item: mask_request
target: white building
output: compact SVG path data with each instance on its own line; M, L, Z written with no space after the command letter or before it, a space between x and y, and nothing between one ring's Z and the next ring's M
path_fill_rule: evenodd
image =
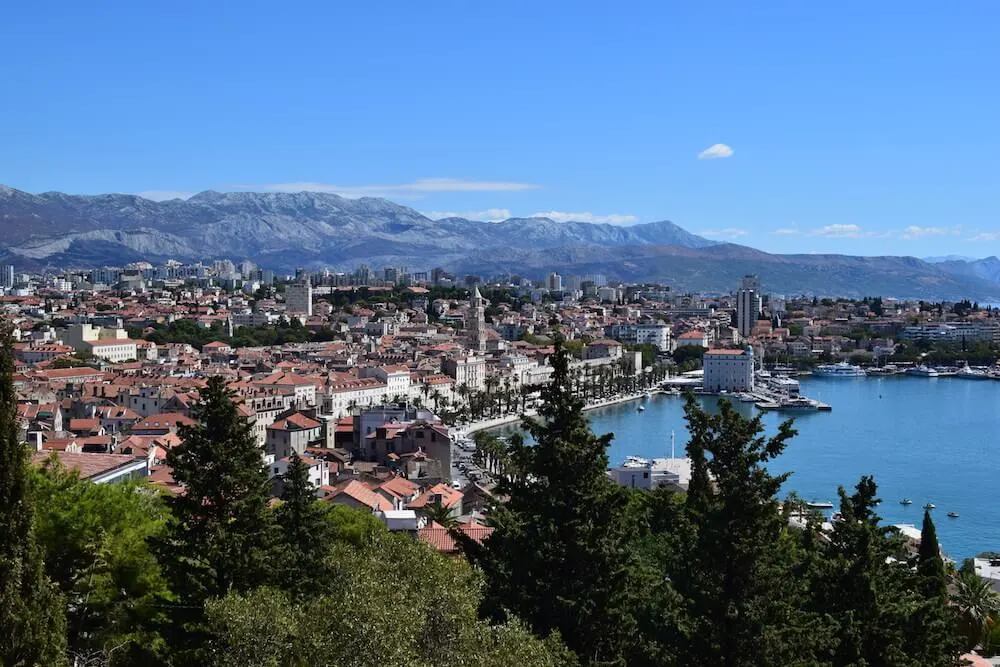
M690 458L666 458L646 459L630 456L618 467L609 469L608 473L612 480L622 486L649 490L665 486L687 491L690 482L692 463Z
M307 281L288 284L285 289L285 299L287 312L304 314L308 316L312 316L312 285Z
M486 362L484 358L471 355L467 357L454 359L443 359L441 366L442 372L454 378L456 388L466 386L471 390L481 391L485 388L486 368Z
M626 344L651 344L662 352L669 352L671 345L671 330L669 326L662 324L634 324L629 323L609 325L605 329L605 335Z
M563 281L561 275L553 272L548 275L547 280L547 286L550 291L563 291Z
M747 349L711 349L706 352L703 359L704 375L704 390L710 392L752 391L754 387L754 359L752 349L748 347Z
M89 352L96 357L112 363L119 363L138 359L138 355L136 341L125 338L126 339L103 339L90 342L84 342L82 346L84 350Z
M330 484L329 470L327 461L306 456L300 458L308 467L307 475L310 483L315 487L317 494L322 493L318 488ZM287 472L290 461L290 457L285 457L274 461L269 466L269 476L272 478L284 476Z

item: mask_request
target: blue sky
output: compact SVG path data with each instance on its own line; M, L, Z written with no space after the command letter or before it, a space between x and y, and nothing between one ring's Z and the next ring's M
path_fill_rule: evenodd
M457 213L487 218L540 214L623 224L669 219L694 232L781 252L987 256L1000 253L1000 38L1000 3L990 1L698 2L381 2L54 2L11 2L0 21L0 182L28 191L189 193L207 189L314 190L385 196L430 214Z

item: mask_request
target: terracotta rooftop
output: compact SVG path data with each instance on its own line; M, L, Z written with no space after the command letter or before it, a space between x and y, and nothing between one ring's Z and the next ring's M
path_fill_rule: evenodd
M57 450L54 454L62 465L71 470L78 470L82 479L91 479L109 473L115 470L144 460L144 457L116 454L92 453L71 453ZM33 457L35 464L41 464L53 454L53 452L38 452Z

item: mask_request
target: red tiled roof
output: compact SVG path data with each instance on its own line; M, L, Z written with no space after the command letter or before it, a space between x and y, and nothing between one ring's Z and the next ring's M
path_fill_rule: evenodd
M295 413L284 419L275 422L266 428L270 430L306 430L320 428L323 424L300 413Z
M458 491L443 483L440 483L427 490L406 506L411 509L419 509L424 507L431 503L431 498L436 495L441 496L443 505L450 508L461 502L463 496L462 492Z
M710 349L704 354L712 355L738 356L746 354L746 350L740 349L723 349Z
M381 484L379 488L396 497L403 498L408 498L412 497L418 492L420 487L416 484L402 477L397 476Z
M443 553L456 553L459 549L449 530L435 524L418 530L418 539ZM491 535L494 528L478 524L458 525L458 529L475 541L480 544Z
M386 499L374 492L364 484L355 480L351 480L336 487L324 500L333 501L339 496L345 495L374 510L389 510L393 509L392 504Z
M82 479L90 479L141 460L144 458L129 455L96 453L74 453L59 451L54 453L62 465L71 470L78 470ZM35 464L41 464L52 455L52 452L38 452L33 457Z

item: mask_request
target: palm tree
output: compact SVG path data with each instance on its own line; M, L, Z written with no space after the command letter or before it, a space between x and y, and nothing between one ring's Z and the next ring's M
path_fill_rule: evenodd
M433 402L434 408L434 412L436 413L438 412L440 403L443 397L439 390L435 389L431 394L430 397Z
M451 510L439 500L437 502L427 504L423 509L423 513L429 522L433 522L449 530L455 528L458 524L456 518L451 514Z
M958 572L954 581L955 587L950 600L959 614L959 631L968 639L967 648L971 649L981 644L987 636L993 622L992 616L1000 611L1000 596L993 590L990 582L980 577L975 571L971 563L967 562Z

